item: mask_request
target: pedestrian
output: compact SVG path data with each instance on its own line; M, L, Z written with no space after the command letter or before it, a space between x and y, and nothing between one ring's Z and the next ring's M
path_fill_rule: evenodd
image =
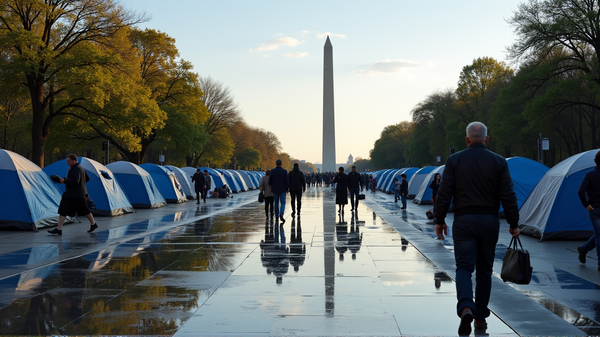
M432 182L429 187L430 188L432 189L432 196L431 200L435 207L435 200L441 183L441 177L440 173L435 173L434 178ZM435 212L435 208L434 209L434 214Z
M348 176L344 172L344 167L339 167L338 174L334 177L333 182L337 184L336 189L336 203L338 206L338 214L344 214L344 207L348 202Z
M397 202L400 197L400 192L401 184L397 177L395 178L394 179L394 202L397 203Z
M62 228L67 216L74 217L75 215L84 216L90 221L90 229L86 232L90 233L98 228L93 216L90 211L87 202L88 195L86 185L90 178L86 171L78 162L78 158L74 153L67 155L67 164L70 168L68 171L67 177L58 179L57 182L65 184L65 189L58 209L59 219L56 229L48 230L48 233L62 235Z
M269 183L271 186L271 190L273 194L274 199L275 217L276 221L281 219L281 226L285 222L284 215L286 199L286 195L289 191L289 183L288 172L282 166L282 162L280 159L276 159L276 168L272 169L269 179Z
M203 193L203 198L205 204L206 202L207 194L208 194L211 188L212 183L212 179L208 171L205 168L204 172L205 186Z
M195 190L197 202L196 204L199 204L202 197L204 196L204 192L206 188L205 179L203 174L202 174L200 169L198 168L195 173L191 178L194 183Z
M491 314L488 306L491 290L493 265L500 227L498 215L500 203L504 208L507 221L510 226L509 232L515 237L519 236L518 222L519 216L516 196L506 160L501 156L487 149L486 144L489 139L486 126L479 122L471 122L466 129L466 139L467 149L453 154L447 159L441 184L435 200L436 234L442 241L447 233L445 218L452 201L454 212L453 235L456 272L457 314L461 318L458 332L460 336L470 335L472 322L475 318L475 329L482 330L487 329L486 318ZM472 273L476 269L476 278L475 301L473 300Z
M271 186L269 183L269 179L271 170L266 170L265 175L261 180L259 184L259 191L263 191L263 197L265 204L264 208L266 217L268 219L270 214L270 218L273 220L274 212L273 206L274 200L273 194L271 190Z
M400 187L400 191L399 191L402 203L402 205L401 209L404 210L407 208L407 204L408 188L407 175L403 173L401 176Z
M293 170L289 172L289 190L291 198L291 204L292 212L291 216L294 217L297 209L299 215L300 215L302 194L306 189L306 185L303 173L299 169L299 164L294 162Z
M363 185L362 180L360 174L356 170L356 166L352 166L351 171L348 175L348 189L350 193L351 208L351 212L355 210L358 211L358 205L359 201L358 197L359 191L360 186L360 192L364 191L363 190Z
M594 170L590 171L585 174L578 190L578 194L582 204L587 209L594 233L594 235L582 246L576 248L579 254L579 260L582 264L586 262L586 254L595 248L600 248L600 166L600 151L596 153L594 160L596 166ZM600 250L597 249L598 263L598 269L600 272Z

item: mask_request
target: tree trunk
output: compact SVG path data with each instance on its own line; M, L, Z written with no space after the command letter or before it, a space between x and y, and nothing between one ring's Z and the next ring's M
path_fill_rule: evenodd
M45 146L48 134L47 127L44 126L44 116L47 106L44 102L44 91L43 84L36 85L41 82L36 80L31 76L27 76L32 105L32 153L31 160L41 168L44 168L44 154Z

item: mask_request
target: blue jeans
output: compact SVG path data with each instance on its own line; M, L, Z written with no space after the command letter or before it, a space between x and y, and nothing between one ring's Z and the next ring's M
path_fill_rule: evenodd
M592 211L588 210L588 214L592 224L594 235L582 246L582 250L587 253L597 247L600 247L600 209L597 208ZM600 250L597 249L599 268L600 266Z
M407 198L406 194L402 194L401 197L402 207L405 208L407 207Z
M499 235L499 220L497 215L482 215L472 214L455 217L452 229L455 253L456 269L457 313L459 317L465 307L471 308L475 319L485 319L491 314L488 305L491 291L493 266L496 245ZM472 273L476 270L475 302L473 298Z
M395 188L394 193L394 199L396 203L399 198L400 190L396 190Z
M280 215L283 215L284 213L286 201L286 193L284 192L282 193L273 193L274 201L275 216L276 218Z
M350 200L352 209L357 208L359 199L358 201L359 188L358 187L356 188L348 188L348 189L350 193Z

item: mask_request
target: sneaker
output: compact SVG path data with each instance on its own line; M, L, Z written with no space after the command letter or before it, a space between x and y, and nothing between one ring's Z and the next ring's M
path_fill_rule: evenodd
M473 316L472 312L470 308L465 308L461 316L461 319L458 331L458 335L461 336L469 336L471 332L471 323L473 320Z
M583 251L582 247L577 247L577 250L579 254L578 257L579 261L583 264L587 263L586 262L586 255L587 253Z
M95 222L94 224L90 226L90 229L86 232L91 233L97 229L98 227L98 226Z
M53 234L54 234L62 235L62 230L59 230L55 228L51 230L48 230L48 233Z

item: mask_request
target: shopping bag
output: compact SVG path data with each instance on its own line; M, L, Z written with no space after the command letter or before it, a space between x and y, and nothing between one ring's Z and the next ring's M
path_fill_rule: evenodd
M528 251L524 250L518 237L513 237L506 251L502 264L501 277L504 282L510 282L518 284L530 284L532 273L532 269L530 262L530 256Z
M264 201L264 195L263 191L260 191L258 197L258 202L261 203Z

